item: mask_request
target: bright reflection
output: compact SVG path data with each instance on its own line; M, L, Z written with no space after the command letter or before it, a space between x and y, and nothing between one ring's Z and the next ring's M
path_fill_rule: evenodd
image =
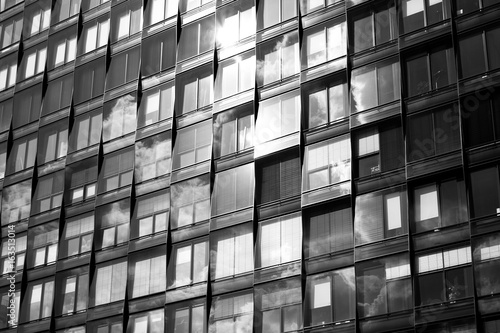
M119 137L134 131L136 127L136 98L132 93L119 98L112 103L105 106L103 125L103 140L106 141Z

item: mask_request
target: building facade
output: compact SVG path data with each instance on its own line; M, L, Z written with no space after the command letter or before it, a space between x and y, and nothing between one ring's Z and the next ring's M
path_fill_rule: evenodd
M1 223L0 332L144 333L155 332L193 333L356 332L500 332L500 0L24 0L0 0L0 173Z

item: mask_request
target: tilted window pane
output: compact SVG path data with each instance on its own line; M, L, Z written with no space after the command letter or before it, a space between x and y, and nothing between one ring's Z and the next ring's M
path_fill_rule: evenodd
M253 2L240 0L227 6L222 7L218 10L216 15L217 25L217 43L218 47L231 45L238 41L255 34L255 11Z
M301 255L302 241L302 226L300 214L291 214L283 217L266 221L259 224L257 255L257 267L265 267L272 266L300 259Z
M102 126L102 111L98 109L82 115L75 118L71 132L70 138L70 142L69 151L71 152L79 150L96 144L100 141Z
M125 135L134 131L136 126L136 107L137 109L136 93L131 93L106 103L103 108L103 122L102 126L103 132L103 140L108 141Z
M176 54L176 29L170 29L154 35L143 40L141 59L141 76L147 76L175 66Z
M344 250L352 248L353 244L353 223L352 219L351 208L339 203L335 207L322 212L314 213L314 215L310 216L308 225L309 231L309 235L308 244L305 252L307 257L312 257L320 255Z
M139 71L140 55L140 47L136 47L126 51L112 56L111 61L109 68L107 72L106 81L106 91L111 89L129 82L134 80L138 78Z
M203 66L189 72L176 76L176 111L178 115L185 114L200 108L210 105L213 100L213 83L212 66Z
M41 165L49 162L66 156L68 143L68 136L67 121L63 120L45 127L40 128L39 132L38 151L38 164Z
M413 306L412 301L412 290L410 265L407 253L369 261L361 263L356 266L357 302L357 310L360 317L366 317L389 313L409 309Z
M31 200L31 185L29 180L24 182L20 183L4 188L2 192L2 225L6 225L13 222L29 217L30 212Z
M62 238L60 245L59 257L64 258L90 252L92 245L94 226L94 213L82 215L68 219L65 224Z
M249 104L217 114L214 120L213 128L214 136L213 144L215 157L223 156L245 150L249 148L253 147L253 123L254 125L253 109Z
M135 170L136 182L139 182L158 177L170 173L171 167L171 146L170 133L162 133L135 143Z
M215 18L213 14L207 17L185 26L181 28L181 32L178 49L178 61L182 61L189 58L203 53L213 49L215 38Z
M76 68L74 76L75 80L74 99L75 105L100 95L104 92L104 87L106 71L106 61L104 57Z
M177 228L189 225L209 219L210 213L210 187L208 175L187 180L176 184L172 184L171 189L172 212L171 216L172 220L172 228Z
M132 181L132 176L134 165L134 152L133 148L128 148L105 156L102 169L99 176L99 185L98 192L101 193L116 189L125 186L130 185Z
M209 254L208 249L208 241L206 240L196 241L196 242L178 245L173 249L171 258L169 262L169 268L167 288L171 289L207 281L208 277L208 258Z
M207 121L182 129L178 131L173 154L173 169L181 168L207 160L210 158L211 150L211 123Z
M471 203L472 207L472 217L480 217L489 215L498 214L498 210L500 207L500 182L498 172L498 167L484 168L486 169L475 170L471 172L471 189L472 199Z
M306 290L305 321L305 326L313 326L352 319L355 315L355 281L354 268L346 268L341 270L309 276L307 278Z
M233 332L249 333L253 331L253 321L254 299L252 292L244 292L223 295L214 297L214 298L210 312L209 327L210 332L218 333Z
M254 184L254 166L252 163L218 173L216 175L212 200L212 216L223 214L233 211L249 207L253 204Z
M125 295L125 290L127 278L127 261L123 262L116 262L111 264L101 265L97 267L93 283L94 289L94 297L93 299L96 306L113 302L124 299Z

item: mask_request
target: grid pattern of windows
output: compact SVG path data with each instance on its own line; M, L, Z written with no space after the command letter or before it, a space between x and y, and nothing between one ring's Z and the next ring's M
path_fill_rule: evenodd
M2 228L0 266L5 282L0 288L0 326L1 330L104 333L135 332L211 333L428 332L493 332L499 327L500 299L499 263L500 166L500 37L499 0L31 0L0 0L0 223ZM14 301L18 314L17 322L8 321Z

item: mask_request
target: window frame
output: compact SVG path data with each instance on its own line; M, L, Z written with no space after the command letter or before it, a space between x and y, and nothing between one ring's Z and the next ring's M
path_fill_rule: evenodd
M209 160L211 156L211 148L212 144L211 140L212 136L212 127L210 121L204 121L191 126L178 129L172 156L172 170L183 169ZM190 159L186 162L183 162L183 155ZM184 148L180 147L183 142L188 142L183 144ZM192 153L194 155L192 159L189 157Z
M67 120L64 120L57 122L39 129L39 136L37 154L37 165L43 165L63 158L67 155L68 141L68 129Z
M24 270L28 243L27 240L27 233L23 233L20 235L16 233L15 243L9 241L10 238L3 238L2 241L1 254L0 261L1 275L5 275L11 273L16 273ZM14 262L10 259L14 257L15 258Z
M179 116L192 113L200 109L210 108L214 100L214 90L213 71L211 65L205 65L191 71L176 75L175 82L176 91L175 100L175 107L176 115ZM191 93L187 88L194 84L195 93ZM186 102L195 99L195 105L190 105ZM205 90L209 88L208 95ZM209 87L205 87L208 83L210 83ZM209 100L204 100L207 96Z
M179 229L197 224L207 220L210 218L210 183L209 174L204 175L182 181L171 185L171 230ZM187 219L189 214L189 222Z
M44 72L46 66L47 58L47 47L44 42L25 51L22 58L21 66L22 70L18 72L18 81L22 81L30 78ZM31 62L33 67L31 70Z
M208 238L205 237L199 238L186 242L178 243L172 246L172 250L167 271L167 290L170 290L202 284L207 282L209 277L208 267L209 263L209 249ZM179 250L185 249L189 247L189 265L188 272L185 272L187 280L185 281L178 281L179 271L180 270L179 266L183 264L187 264L187 262L183 262L188 258L181 258L184 260L179 264ZM198 248L203 251L202 253L205 258L203 267L196 267L195 255L200 254L196 250L197 245L203 246L205 248ZM198 272L194 270L198 268Z
M93 212L71 217L67 218L64 226L62 236L60 241L61 245L59 249L59 259L72 258L83 256L92 251L95 218ZM78 225L79 230L77 233L68 235L69 229L72 224ZM78 242L77 247L77 253L70 253L72 247L69 243L76 241ZM88 225L84 227L83 222Z
M142 1L138 0L130 0L112 8L111 13L111 27L110 31L111 37L111 43L114 43L120 40L131 37L141 32L142 28Z
M353 47L350 53L358 53L376 48L395 40L399 37L399 30L396 7L393 3L391 7L383 6L372 6L369 8L365 8L365 10L356 14L350 23L351 33L350 39L352 42ZM356 37L370 37L371 41L371 46L357 46ZM389 40L377 42L377 36L381 34L379 31L388 27ZM368 18L369 20L369 24L363 21ZM383 18L385 14L387 17L385 22ZM362 27L356 24L359 22L362 24ZM365 31L369 28L369 33ZM361 32L357 31L362 28ZM364 40L365 43L369 41ZM360 41L362 44L363 40Z
M36 134L37 133L25 136L13 141L13 144L7 161L6 172L6 176L12 174L17 173L26 169L30 168L34 166L37 153L37 146L38 139ZM21 160L19 157L20 151L20 145L24 145L21 156Z
M31 215L42 213L57 208L61 207L63 199L64 187L64 170L61 170L39 178L36 186L35 193L32 201L31 210ZM47 184L49 193L42 193L45 191L43 185Z
M51 18L51 1L47 0L38 1L34 4L26 8L24 15L25 19L23 26L23 39L29 38L34 36L48 29L49 29ZM30 22L27 25L25 22Z
M118 302L124 300L126 292L127 270L128 268L126 259L119 259L117 260L109 261L102 264L97 264L95 270L92 282L92 296L89 303L90 307L96 307L107 304ZM100 272L102 272L100 277Z
M167 284L167 255L165 245L139 252L129 256L129 272L128 295L129 299L137 298L160 293L165 292Z
M55 283L53 276L52 278L39 280L28 283L26 296L23 300L23 307L22 315L20 322L29 322L42 319L47 318L51 316L54 301L55 291L54 285ZM33 303L34 290L35 287L41 287L40 294L39 307L37 312L36 307ZM32 313L36 311L36 313Z
M110 18L108 13L86 23L83 26L81 36L79 42L77 54L80 55L86 54L105 46L108 44L109 35L110 31ZM95 29L95 36L90 36L93 38L89 38L89 33Z
M127 244L129 240L130 228L130 201L127 199L123 199L108 204L96 207L95 212L94 243L93 247L95 251L103 251L119 247Z
M173 114L175 102L175 86L173 81L171 81L161 85L144 91L140 102L137 119L137 128L147 127L173 117ZM150 103L155 109L148 112ZM157 116L150 120L151 114L157 114ZM158 95L158 105L155 104L156 100L155 95ZM168 103L170 97L170 103Z
M139 239L148 238L158 234L167 232L170 220L170 190L168 189L141 196L136 198L133 218L133 223L131 223L130 238L133 239ZM146 227L146 231L141 231L141 227L143 227L145 222L150 222L151 227ZM147 229L151 229L151 232L147 232Z
M134 176L135 184L156 179L171 173L171 132L164 132L135 142L135 159Z
M334 19L307 29L303 31L302 48L301 52L302 60L301 69L303 70L313 68L346 56L347 54L347 24L345 20ZM308 38L314 35L319 36L321 33L324 41L325 48L311 54L310 51L312 41ZM335 41L338 41L337 36L331 36L330 31L333 33L338 33L337 29L339 29L341 34L340 45L336 45ZM324 53L324 56L320 55L321 59L317 60L313 60L318 56L311 57L316 54L317 56L318 52ZM333 41L335 45L329 45L329 41Z
M277 25L282 22L288 21L296 17L297 17L299 9L296 1L292 1L293 11L293 15L289 17L285 17L284 8L288 7L283 4L286 0L262 0L257 9L257 31L263 30ZM264 21L266 16L265 13L266 7L266 3L278 3L279 10L278 11L278 22L273 23L266 25Z

